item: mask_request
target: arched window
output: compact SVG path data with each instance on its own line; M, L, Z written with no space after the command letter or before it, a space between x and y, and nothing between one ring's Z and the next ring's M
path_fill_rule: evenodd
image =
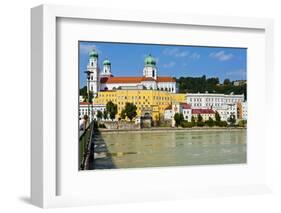
M108 90L108 87L105 87L104 90Z
M155 70L152 70L152 77L155 77Z

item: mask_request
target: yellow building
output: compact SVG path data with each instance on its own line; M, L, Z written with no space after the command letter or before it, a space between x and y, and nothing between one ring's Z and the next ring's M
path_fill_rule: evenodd
M148 112L152 116L153 120L158 120L164 113L165 108L169 106L173 102L185 102L185 98L186 94L170 93L166 91L154 90L112 90L108 91L102 91L98 92L97 96L94 100L94 104L105 104L110 101L117 104L118 109L117 118L119 117L122 110L127 102L134 103L137 107L137 116L141 116Z

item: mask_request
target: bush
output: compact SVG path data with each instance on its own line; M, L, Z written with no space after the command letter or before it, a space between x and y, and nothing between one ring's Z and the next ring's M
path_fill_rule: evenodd
M194 122L182 121L181 124L182 127L185 128L190 128L194 127L195 123L194 125Z
M228 125L226 121L220 121L220 122L219 126L222 127L227 127Z
M207 126L212 127L213 127L215 123L213 119L210 117L208 118L210 119L205 122Z
M246 127L247 121L245 120L240 120L238 123L238 127Z
M198 127L202 127L206 124L202 121L198 121L197 124Z

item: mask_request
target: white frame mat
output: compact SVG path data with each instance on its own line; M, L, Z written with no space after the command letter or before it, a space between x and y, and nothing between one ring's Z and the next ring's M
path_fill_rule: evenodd
M157 187L153 188L149 191L143 190L142 194L132 189L126 191L113 191L108 197L104 196L70 193L72 188L65 194L59 192L61 182L59 175L62 170L58 164L59 155L57 143L58 139L57 129L58 125L57 96L59 82L57 78L57 18L74 19L147 23L166 25L210 27L216 28L260 30L264 31L264 42L263 65L261 76L264 76L264 87L260 87L261 94L265 99L263 108L274 105L274 99L270 93L273 89L273 21L269 19L207 16L180 14L165 14L140 11L127 11L107 9L105 14L102 9L97 8L66 6L42 5L31 9L31 70L31 171L31 200L33 204L44 208L69 206L88 205L104 203L137 202L147 200L159 200L180 199L192 197L220 196L264 193L271 192L271 178L272 180L270 161L264 160L257 173L264 175L249 185L249 180L244 182L235 182L231 185L227 184L204 186L194 182L193 187L178 187L160 182ZM267 159L270 142L272 131L268 125L264 127L266 133L261 146L267 148L258 153L263 159ZM120 178L137 173L143 175L143 171L132 169L113 173L102 171L99 176L102 181L103 175L115 176ZM158 169L148 169L152 175L154 181L161 177L164 173L172 179L177 176L166 173L170 168ZM172 169L179 174L186 168L181 168ZM78 180L87 180L89 185L89 178ZM249 168L243 167L244 172ZM213 167L207 168L211 172ZM73 155L73 159L79 156ZM98 174L94 171L93 176ZM231 169L235 171L235 166ZM78 184L73 181L73 185ZM128 184L128 188L133 186ZM254 88L253 84L249 86ZM77 87L77 83L73 87Z

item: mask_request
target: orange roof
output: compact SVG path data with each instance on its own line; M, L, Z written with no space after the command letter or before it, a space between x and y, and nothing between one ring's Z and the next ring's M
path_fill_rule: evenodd
M114 83L139 83L143 81L154 81L156 80L150 77L145 77L141 76L133 77L123 76L121 77L104 77L100 79L100 82L103 83L109 83L107 84ZM162 76L164 77L157 77L157 82L175 82L175 81L172 77L168 77Z
M175 82L177 81L173 78L168 76L160 76L162 77L157 77L157 82Z
M80 105L91 105L93 103L85 102L79 102Z

